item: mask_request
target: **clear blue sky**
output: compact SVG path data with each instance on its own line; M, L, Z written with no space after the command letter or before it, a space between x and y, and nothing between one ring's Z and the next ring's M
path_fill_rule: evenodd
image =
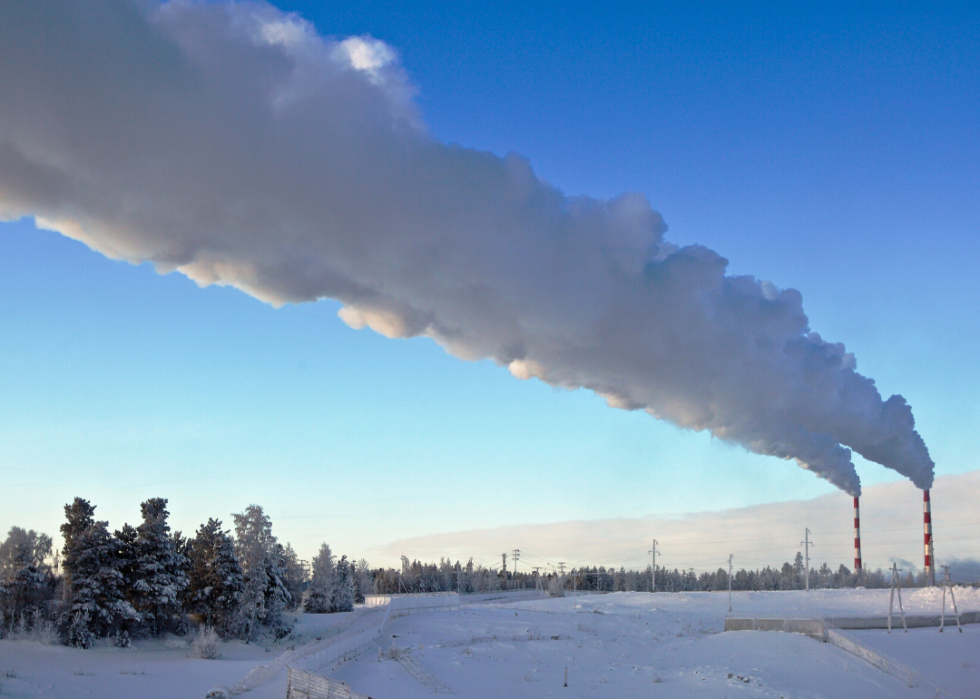
M280 3L332 37L367 33L395 47L419 92L417 101L431 133L441 141L528 157L537 174L569 193L605 197L638 190L666 217L672 243L702 243L729 258L731 270L801 290L812 328L831 341L843 341L884 395L905 395L941 475L975 469L980 322L974 267L980 248L980 14L975 4L872 7L692 5L681 8L557 4ZM755 455L637 414L610 409L592 393L556 391L536 381L520 382L489 362L461 363L426 339L394 340L344 326L332 301L275 309L230 288L199 288L184 277L108 260L82 245L23 221L0 225L0 529L17 524L56 534L63 504L77 494L89 498L114 528L137 518L140 501L153 496L170 497L175 526L189 532L212 515L225 520L254 501L267 507L279 535L307 555L323 539L355 557L397 538L496 525L718 509L827 493L832 487L787 462ZM856 457L859 472L866 485L898 477Z

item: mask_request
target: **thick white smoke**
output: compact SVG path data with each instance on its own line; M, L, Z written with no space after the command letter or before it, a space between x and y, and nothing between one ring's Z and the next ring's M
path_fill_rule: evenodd
M262 3L32 0L0 3L0 218L30 217L113 258L152 262L163 272L177 270L201 284L229 284L275 305L338 298L344 322L395 337L430 336L458 358L491 358L519 378L596 391L614 407L645 410L655 417L743 445L753 452L791 459L852 494L861 491L850 450L904 474L923 489L932 484L933 464L902 396L882 401L873 381L856 373L853 355L810 332L799 293L748 277L725 276L726 260L703 246L676 247L665 241L663 219L639 194L604 200L566 196L536 176L526 160L444 145L428 136L412 100L413 90L391 47L365 36L329 41L300 19Z

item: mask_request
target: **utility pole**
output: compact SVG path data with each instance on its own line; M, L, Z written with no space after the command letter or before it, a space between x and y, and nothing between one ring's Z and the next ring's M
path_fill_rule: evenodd
M564 570L565 562L564 562L559 561L558 564L559 568L559 572L562 577L564 577Z
M944 570L943 585L943 593L942 612L940 628L940 633L944 632L945 618L946 591L949 590L950 595L952 602L959 632L962 633L962 628L954 595L953 588L948 565L944 565L940 567Z
M732 614L732 568L733 554L730 554L728 560L729 564L728 587L728 597L729 605L728 612Z
M507 569L507 555L506 553L502 553L502 570L504 574L505 575L506 575Z
M897 569L897 563L893 563L890 597L888 623L888 633L891 634L893 607L896 589L898 592L898 599L902 622L906 633L908 632L901 596L900 579L898 575L903 569Z
M806 527L805 534L805 538L804 542L800 542L800 544L805 546L805 569L806 591L809 592L809 548L814 544L809 539L810 530Z
M651 589L654 594L656 591L655 580L656 560L657 548L658 541L654 538L652 541L652 546L650 551L648 552L652 554L652 565L651 569L652 579L652 585Z
M513 559L513 566L514 570L513 572L516 580L517 570L517 562L520 556L520 550L515 548L512 552L513 556L512 561Z

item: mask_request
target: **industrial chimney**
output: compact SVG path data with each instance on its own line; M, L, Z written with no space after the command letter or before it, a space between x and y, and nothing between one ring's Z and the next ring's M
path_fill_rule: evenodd
M924 489L924 569L927 583L931 585L935 585L935 578L934 555L932 531L930 491Z
M853 499L854 503L854 545L855 549L854 558L855 573L861 572L862 568L861 540L860 533L860 520L859 497L855 496Z

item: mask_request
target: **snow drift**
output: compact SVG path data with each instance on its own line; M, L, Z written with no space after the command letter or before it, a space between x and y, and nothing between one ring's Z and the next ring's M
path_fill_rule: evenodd
M536 177L527 160L445 145L429 136L413 101L413 89L392 48L367 36L331 41L298 17L262 3L34 0L0 5L0 218L30 217L115 259L153 263L160 272L179 271L201 284L231 285L274 305L337 298L344 322L395 337L429 336L458 358L490 358L521 379L536 378L558 387L592 389L614 407L635 410L742 445L753 452L794 460L853 495L861 491L850 450L899 472L924 489L932 484L934 466L902 396L882 400L872 380L856 373L854 356L810 331L799 293L745 276L726 276L727 260L703 246L676 247L665 240L665 222L641 194L625 194L610 201L568 196Z

